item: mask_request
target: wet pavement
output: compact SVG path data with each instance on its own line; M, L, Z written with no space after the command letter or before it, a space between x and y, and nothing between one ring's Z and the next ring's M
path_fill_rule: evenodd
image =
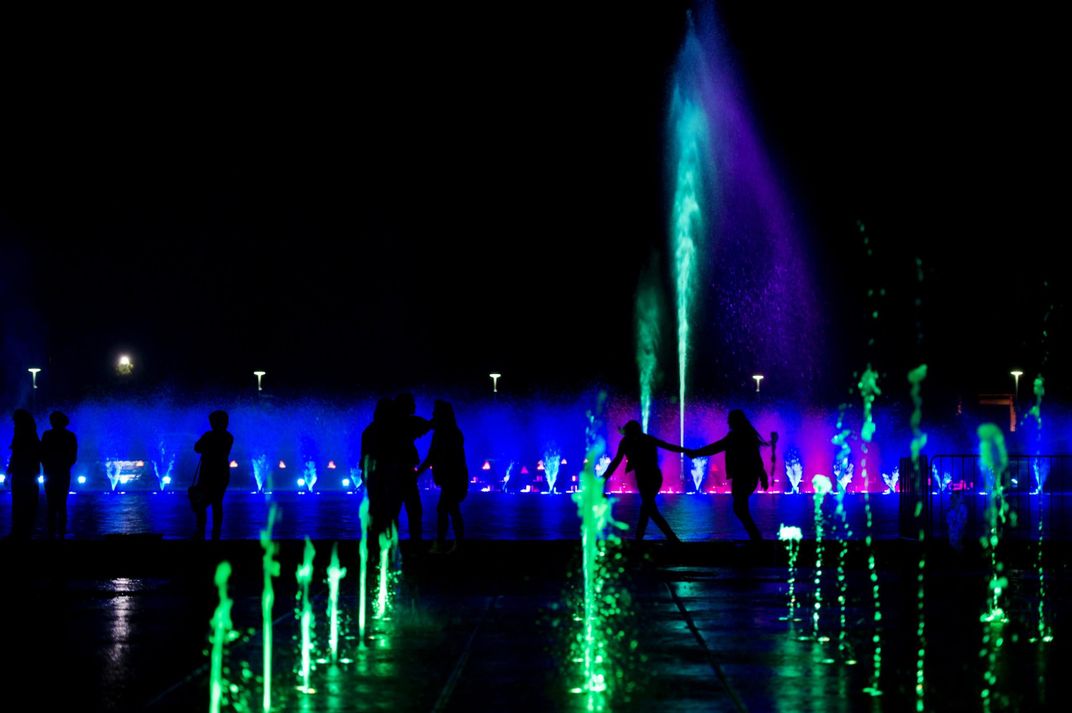
M315 592L317 642L311 694L299 691L293 578L303 543L284 540L276 595L273 711L542 711L599 709L620 711L915 711L917 545L906 542L880 542L876 553L882 602L880 698L863 693L874 677L874 618L865 549L856 542L847 554L844 638L840 627L833 548L827 547L820 626L821 643L813 636L814 550L806 541L799 557L797 622L787 621L786 555L781 544L698 543L675 547L662 543L624 543L608 593L615 596L621 612L607 621L607 690L596 696L573 692L586 683L578 657L580 549L576 541L471 542L452 556L419 555L403 541L404 563L388 618L372 621L364 643L355 637L357 548L352 540L340 544L340 556L350 572L342 583L340 662L328 660L324 585ZM225 662L232 689L223 710L261 710L261 550L255 542L191 543L136 536L85 542L0 544L4 581L0 601L6 620L0 675L8 696L25 691L27 702L3 710L208 711L208 623L216 603L212 575L218 560L227 559L236 568L230 587L239 638L228 645ZM1056 637L1049 645L1029 641L1037 629L1038 591L1034 551L1027 545L1009 549L1008 623L1000 628L1004 643L996 658L992 710L1063 710L1058 683L1070 660L1065 624L1068 620L1069 551L1053 546L1046 551L1046 615ZM928 553L926 599L926 710L982 710L981 612L986 591L986 566L979 554L935 548ZM322 583L330 542L317 542L316 582Z

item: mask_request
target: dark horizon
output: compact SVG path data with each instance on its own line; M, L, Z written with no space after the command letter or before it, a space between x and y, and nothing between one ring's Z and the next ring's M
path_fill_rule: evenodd
M647 8L508 7L490 14L379 8L341 17L144 17L136 35L100 16L69 24L7 21L5 149L0 177L0 406L26 399L29 366L43 367L42 387L63 401L112 386L118 353L133 355L140 389L253 389L253 369L265 369L272 389L350 394L441 387L482 391L494 370L518 393L578 391L600 384L635 393L634 294L654 250L667 267L666 111L669 74L685 31L687 2ZM815 385L764 383L781 397L806 389L818 402L844 400L854 372L874 360L889 399L908 399L903 373L922 360L933 368L924 392L943 400L1011 390L1010 368L1023 368L1021 399L1042 368L1049 397L1070 395L1054 366L1067 360L1066 293L1055 239L1057 187L1044 179L1063 152L1057 103L1056 21L1047 18L860 8L845 11L727 5L719 11L756 124L792 203L819 289L825 370ZM719 356L719 325L701 321L694 368L696 394L741 394L760 365L738 364L729 373L703 369ZM662 399L670 399L676 382L672 339L664 339ZM872 319L867 290L887 290ZM857 222L865 223L874 253L868 260ZM923 284L918 287L915 258L923 260Z

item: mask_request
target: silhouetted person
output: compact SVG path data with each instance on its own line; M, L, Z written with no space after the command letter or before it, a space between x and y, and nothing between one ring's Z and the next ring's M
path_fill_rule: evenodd
M639 422L631 419L622 429L623 437L619 444L617 453L602 475L603 479L609 479L624 457L627 461L626 472L633 471L641 498L641 507L636 532L636 540L642 540L650 517L669 540L676 542L680 540L657 509L655 498L661 487L663 477L659 467L657 449L661 448L679 453L685 452L682 448L644 433Z
M685 450L688 457L709 456L725 451L726 476L732 483L733 511L747 531L752 541L761 541L762 537L749 512L748 500L758 484L762 482L763 490L768 490L768 479L759 450L760 446L771 445L763 440L742 411L734 409L729 413L728 420L730 431L724 438L701 448L693 450Z
M370 546L377 542L377 535L388 530L393 517L393 487L390 480L393 475L390 468L392 443L391 438L394 428L395 403L391 400L383 397L376 405L372 422L362 431L360 460L369 504L369 511L371 519L370 532Z
M8 463L7 470L11 485L12 515L11 539L28 540L32 534L39 495L39 485L37 481L40 470L40 442L37 435L35 422L31 413L23 409L18 409L13 413L14 429L13 439L10 445L11 455Z
M394 511L394 519L398 520L402 506L406 509L410 540L417 542L422 541L422 505L417 484L417 469L421 461L414 441L428 432L431 428L431 422L415 414L416 408L412 394L405 393L396 397L397 421L394 425L395 456L393 485L397 488Z
M41 460L45 477L45 489L47 504L48 537L52 539L57 533L61 540L65 537L67 518L67 499L70 489L71 469L76 461L78 445L75 435L67 429L70 420L64 413L54 412L49 417L52 428L41 435Z
M467 494L469 478L465 456L463 435L458 426L452 406L445 401L437 400L434 406L432 419L433 435L427 455L417 472L417 476L431 468L434 482L440 489L440 497L437 507L437 539L432 551L436 553L452 552L464 538L464 524L459 505ZM448 527L448 519L453 522L455 544L448 549L446 545L446 535Z
M201 455L196 482L193 487L197 491L196 498L192 492L191 496L197 518L197 539L204 539L208 507L213 507L212 540L219 540L223 516L222 501L229 482L230 471L229 460L234 438L227 430L228 416L225 411L217 410L208 415L211 430L202 435L195 445L194 450Z

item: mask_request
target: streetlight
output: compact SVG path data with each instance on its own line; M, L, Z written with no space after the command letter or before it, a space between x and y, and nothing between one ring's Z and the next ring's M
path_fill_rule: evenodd
M121 375L128 375L132 372L134 365L130 356L126 354L123 354L119 356L116 367L116 371Z
M493 393L497 393L497 382L501 375L500 373L492 373L488 375L493 381Z
M32 387L35 391L38 388L36 382L36 378L38 373L43 370L40 368L29 368L28 370L32 377Z
M262 391L262 378L267 372L258 370L253 372L257 379L257 388L258 392Z
M756 393L760 393L760 385L761 381L765 378L763 374L757 374L752 376L756 383Z
M1014 400L1018 395L1018 382L1020 377L1024 372L1020 370L1013 370L1009 373L1014 377Z

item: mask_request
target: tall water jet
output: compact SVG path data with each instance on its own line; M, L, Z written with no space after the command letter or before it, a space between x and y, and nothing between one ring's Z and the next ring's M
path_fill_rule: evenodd
M231 617L233 602L228 596L227 587L232 570L230 563L224 560L217 567L214 579L218 592L219 602L210 623L212 629L211 642L213 646L211 654L210 675L210 713L219 713L224 690L223 671L223 655L224 645L233 639L233 627Z
M812 618L814 639L821 642L828 641L828 637L822 636L820 630L820 619L822 603L823 555L823 522L822 503L825 496L831 492L832 482L826 475L816 474L812 479L816 536L816 560L814 580L814 601Z
M158 450L160 455L159 460L153 459L152 464L156 478L157 478L160 491L163 492L172 481L172 473L174 468L176 456L174 452L168 452L165 444L162 439L158 445Z
M364 642L366 630L367 602L367 582L369 549L368 544L370 529L370 504L367 489L359 510L361 529L361 536L359 542L359 554L360 568L358 574L359 579L358 590L358 616L359 646L364 646Z
M332 662L338 661L338 641L339 637L338 628L338 599L340 580L347 574L347 569L340 566L338 554L338 546L337 542L333 545L330 563L327 570L327 574L329 590L328 607L329 631L329 645Z
M380 533L378 537L379 551L379 583L377 595L377 605L375 618L380 620L384 619L389 609L389 593L390 579L389 575L390 557L392 549L397 546L398 536L396 525L392 522L389 532Z
M1005 500L1003 478L1008 465L1008 458L1003 435L999 427L991 423L978 426L980 464L992 477L986 514L988 533L980 541L984 551L988 551L991 565L991 574L988 586L988 608L979 619L983 624L983 646L979 655L986 660L983 686L980 693L984 711L989 711L993 687L997 684L996 666L998 649L1003 645L1002 627L1008 621L1002 605L1002 593L1009 584L1004 576L1004 565L998 556L1001 534L1008 515L1008 505Z
M605 591L606 541L617 542L618 538L610 528L625 529L627 525L614 520L611 513L613 501L604 495L604 481L596 474L594 465L605 450L605 442L599 434L600 424L590 411L587 435L587 454L581 476L581 488L572 497L577 506L581 521L584 600L583 627L581 638L584 682L582 687L574 690L587 696L587 710L592 711L604 711L609 678L606 672L608 640L604 630L605 604L614 598ZM597 413L602 411L605 394L600 393Z
M656 270L650 268L642 274L637 294L636 309L636 358L639 375L641 420L643 431L647 433L654 391L658 374L658 355L660 340L660 326L662 315L662 295Z
M848 522L847 515L844 505L845 487L835 489L836 511L835 536L839 543L837 562L837 577L839 616L838 649L843 656L847 649L847 633L846 618L847 596L846 558L848 551L848 543L852 536L852 532ZM849 665L853 665L857 662L851 657L844 662Z
M1052 632L1047 622L1046 611L1046 581L1043 555L1044 549L1044 487L1049 470L1049 464L1041 458L1042 420L1041 406L1045 392L1043 375L1039 374L1033 382L1033 391L1036 400L1028 415L1036 420L1036 456L1032 466L1035 482L1034 493L1037 497L1037 533L1036 566L1039 587L1037 636L1031 640L1047 644L1053 640Z
M919 465L919 456L927 441L927 435L921 430L922 416L922 383L927 374L927 364L922 364L908 373L908 381L911 386L911 396L914 408L910 421L913 436L910 444L913 467L912 481L919 492L914 514L918 532L919 557L917 571L917 638L916 681L915 688L917 713L922 713L925 709L925 655L926 649L925 626L925 580L924 575L926 562L925 531L922 520L923 498L929 496L926 479Z
M313 573L313 562L315 555L315 548L307 535L305 542L303 561L296 571L296 577L298 588L298 617L300 624L300 673L302 684L298 689L304 693L316 693L309 685L312 663L313 614L309 591Z
M779 530L779 540L785 542L788 556L787 575L787 589L788 611L786 617L781 619L792 622L799 620L795 617L797 606L797 600L795 592L796 574L796 562L799 549L799 544L802 538L802 530L798 527L781 524Z
M673 193L670 215L670 252L673 263L678 360L680 444L684 446L687 372L690 343L690 322L697 303L701 261L705 236L706 180L705 171L710 164L708 157L708 122L703 103L702 87L705 71L702 50L690 19L688 34L676 64L668 125L670 137L670 168L673 184Z
M280 547L272 539L272 534L278 514L277 506L273 503L269 508L268 520L265 528L260 533L260 542L264 552L262 560L263 579L262 608L263 701L262 706L264 712L268 713L271 709L272 665L273 630L273 611L275 596L272 578L280 576L280 563L275 559Z
M881 632L882 617L880 591L872 533L873 529L873 517L870 503L867 464L868 445L872 442L876 428L873 416L873 405L876 397L882 393L877 384L878 374L868 365L857 384L863 401L863 420L861 426L862 451L861 464L861 471L864 484L863 495L866 527L865 542L868 555L868 569L872 592L875 630L872 639L874 645L872 678L869 686L863 691L873 696L882 696L881 681L882 647Z

